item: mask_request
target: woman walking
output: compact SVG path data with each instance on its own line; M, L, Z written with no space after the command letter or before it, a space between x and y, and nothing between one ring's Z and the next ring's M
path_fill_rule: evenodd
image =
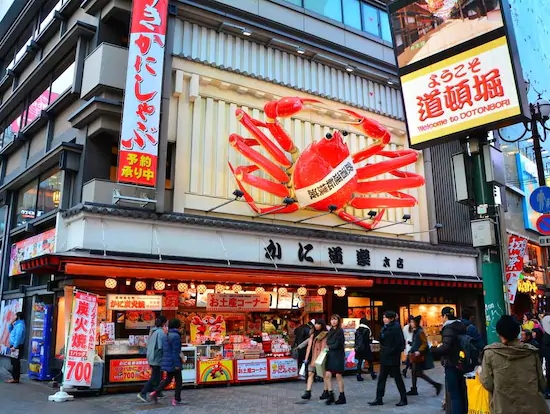
M181 372L182 368L181 349L181 335L179 331L181 324L180 320L176 319L172 319L168 325L168 333L163 339L163 348L161 364L162 371L166 372L166 377L159 385L156 390L150 394L150 399L156 403L158 399L158 395L171 383L173 378L175 381L175 394L171 405L176 406L181 404L181 397L182 379Z
M325 322L320 319L315 321L314 327L311 334L310 334L304 361L308 367L308 372L306 390L301 398L307 400L311 399L311 390L316 375L315 362L317 358L326 346L328 331L327 333ZM324 400L328 398L328 390L324 382L324 390L319 399Z
M333 403L338 404L346 404L346 398L344 392L344 384L343 375L345 368L345 341L344 332L341 326L341 316L334 314L331 318L330 322L331 328L328 333L327 338L327 348L328 350L326 362L326 371L324 380L328 391L328 397L325 404L329 405ZM339 396L337 400L335 400L332 388L332 375L335 374L338 384L339 392Z
M418 378L421 378L434 386L437 395L441 394L442 384L436 382L427 376L423 371L435 368L434 367L434 361L428 346L428 340L421 326L421 316L417 316L410 322L413 330L413 335L412 344L409 353L409 360L411 361L412 369L412 385L411 390L406 394L410 396L418 396L417 383Z
M363 381L362 370L364 361L367 361L369 365L369 373L374 381L377 377L374 371L373 362L373 355L371 349L372 333L370 328L368 325L368 320L364 317L360 319L359 326L355 333L355 344L354 346L356 358L358 362L357 367L357 381Z

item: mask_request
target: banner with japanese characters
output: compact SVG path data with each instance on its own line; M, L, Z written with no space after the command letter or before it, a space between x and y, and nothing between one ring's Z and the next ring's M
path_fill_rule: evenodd
M132 0L132 17L129 44L129 57L123 111L118 163L118 181L144 186L156 186L156 182L162 87L166 32L168 13L168 0Z
M63 386L70 386L91 387L95 355L97 316L97 295L81 291L75 291L73 301L73 307L69 325L69 332L66 343L65 358L63 372Z
M520 99L516 86L515 74L510 56L506 36L484 44L401 77L403 98L407 120L410 143L414 148L424 148L445 137L508 120L513 120L522 114Z
M514 304L518 288L518 283L520 279L520 276L523 270L524 263L524 259L527 249L527 239L514 235L509 235L508 244L508 262L506 265L506 284L509 302Z

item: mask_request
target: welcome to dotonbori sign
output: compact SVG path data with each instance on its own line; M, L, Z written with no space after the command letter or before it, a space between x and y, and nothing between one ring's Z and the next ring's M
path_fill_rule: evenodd
M446 140L462 137L476 130L498 128L521 121L526 111L524 89L518 87L520 69L506 0L493 0L484 2L485 6L475 9L474 14L463 0L397 0L389 5L396 57L398 64L409 137L411 147L419 149L431 146Z

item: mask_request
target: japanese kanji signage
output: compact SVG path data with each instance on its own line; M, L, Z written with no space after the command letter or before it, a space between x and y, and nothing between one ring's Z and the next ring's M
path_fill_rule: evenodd
M290 358L282 358L278 359L269 359L269 375L271 380L294 378L298 376L297 360Z
M64 376L63 381L63 386L77 386L90 387L91 385L95 354L96 338L97 312L97 296L92 294L80 291L74 291L73 308L70 320L69 331L66 344L66 348L65 363L63 371Z
M505 36L447 59L401 77L404 104L407 117L410 145L419 148L432 145L434 140L461 132L492 124L496 122L520 116L522 112L519 95L516 87L515 76Z
M260 294L225 294L209 293L207 301L207 310L214 312L229 312L233 311L246 312L268 312L270 308L270 296L268 293Z
M237 360L235 361L236 379L238 381L263 380L268 380L268 360L264 358L262 359L251 359Z
M109 294L107 297L107 309L112 310L117 310L121 311L128 310L141 310L158 311L162 310L163 304L163 296L157 295L137 295L115 294Z
M156 182L162 86L166 30L168 14L168 0L132 0L132 18L129 43L129 57L122 122L118 164L118 181L128 183L146 186L155 186Z
M103 346L106 345L111 345L115 343L115 326L114 322L101 322L100 324L99 341L99 345Z
M527 239L514 235L509 235L508 248L508 255L509 259L506 268L506 284L510 304L514 304L518 288L518 282L524 266L524 259L527 249Z

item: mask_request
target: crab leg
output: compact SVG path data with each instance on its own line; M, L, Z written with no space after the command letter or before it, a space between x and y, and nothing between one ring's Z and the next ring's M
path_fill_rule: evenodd
M229 166L237 181L243 182L257 188L282 198L287 197L289 193L288 189L285 185L268 180L264 178L253 175L252 173L260 169L259 167L254 165L250 166L240 166L234 169L232 165L229 162Z
M385 212L385 209L383 209L370 221L364 220L364 221L357 217L353 215L348 213L345 210L341 209L336 212L336 213L341 219L350 223L355 224L364 228L368 230L372 230L381 220Z
M415 197L399 191L392 191L387 193L395 198L385 197L356 197L348 204L355 208L364 209L387 208L414 207L418 202Z
M385 156L394 159L387 160L374 164L368 164L357 169L358 179L363 180L404 167L417 161L418 155L415 150L407 150L389 151L382 151L377 155Z
M258 206L253 198L244 186L243 186L236 173L237 172L230 163L228 163L230 168L236 179L237 184L239 188L243 193L243 197L248 204L252 210L259 214L280 213L280 214L296 212L299 208L299 204L295 203L287 205L275 206L263 208ZM288 195L288 190L286 195Z
M286 157L283 151L276 146L258 127L267 127L266 124L258 120L252 118L241 109L237 109L235 113L237 119L254 137L257 141L274 159L277 163L286 168L291 167L291 162Z
M258 166L263 171L281 183L287 183L289 180L289 176L278 166L272 161L257 151L251 148L244 138L237 134L231 134L229 138L230 145L231 145L253 164Z

